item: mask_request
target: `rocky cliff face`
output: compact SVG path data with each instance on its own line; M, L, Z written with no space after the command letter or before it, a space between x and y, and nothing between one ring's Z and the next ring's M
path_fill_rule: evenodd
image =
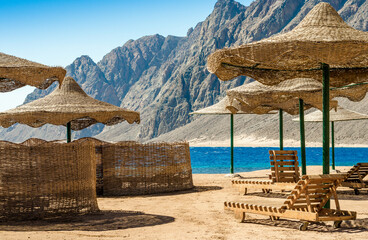
M146 140L154 138L187 124L194 119L189 116L190 112L210 105L216 102L225 94L225 90L245 83L251 79L243 77L223 83L207 71L206 66L207 56L214 51L224 47L235 46L268 37L274 34L292 29L320 0L256 0L248 8L233 0L218 0L212 13L202 22L198 23L195 27L188 30L187 36L183 37L153 35L130 41L106 54L101 61L96 64L87 56L82 56L67 67L68 75L74 77L89 95L103 101L134 110L140 111L142 120L140 125L129 125L125 123L110 127L97 126L75 133L76 137L92 135L111 141L124 140ZM368 4L365 0L328 0L351 26L358 29L367 30ZM1 130L0 134L5 140L20 141L26 138L22 131L29 131L28 127L16 126L6 130ZM27 137L34 136L50 139L62 136L64 129L50 126L31 132ZM55 86L45 91L37 90L26 98L26 102L43 96L53 90ZM291 130L295 132L291 137L297 137L297 126ZM49 134L50 129L54 129L53 134ZM253 133L258 137L256 129ZM276 119L270 118L270 123Z

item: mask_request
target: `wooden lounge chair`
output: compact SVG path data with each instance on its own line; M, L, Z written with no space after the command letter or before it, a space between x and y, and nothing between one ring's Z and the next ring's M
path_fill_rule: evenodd
M368 181L364 181L364 179L368 174L368 163L358 163L350 169L347 173L346 179L342 182L342 186L346 187L353 188L356 195L360 194L359 193L359 189L364 188L368 188Z
M255 205L243 203L231 202L224 202L225 209L233 210L236 216L242 223L245 219L245 214L248 213L265 215L270 216L271 220L276 220L280 218L293 219L297 219L303 221L298 230L307 230L309 222L334 221L334 227L340 227L341 222L344 220L356 220L356 212L340 210L340 207L336 192L337 186L341 184L345 176L346 175L335 174L333 175L321 175L311 176L305 175L299 180L294 189L287 198L282 207L278 207ZM336 209L329 209L323 208L332 195L334 198Z
M271 170L271 175L269 175L270 181L248 180L232 180L233 187L240 189L238 190L246 194L248 189L256 189L261 190L264 192L269 192L272 190L290 190L294 189L296 181L297 183L300 177L297 151L273 150L269 151L270 156Z

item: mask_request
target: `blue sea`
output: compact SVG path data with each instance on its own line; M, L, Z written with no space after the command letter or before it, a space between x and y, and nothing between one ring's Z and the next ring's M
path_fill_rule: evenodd
M191 147L190 150L192 169L193 173L230 173L230 147ZM234 147L234 172L245 172L265 169L269 169L270 164L268 150L278 150L278 148L260 147ZM351 166L359 162L367 162L368 148L335 148L335 166ZM307 165L322 165L322 148L318 148L306 148L306 157ZM300 153L300 148L285 148L285 150L296 150ZM301 158L299 155L299 163Z

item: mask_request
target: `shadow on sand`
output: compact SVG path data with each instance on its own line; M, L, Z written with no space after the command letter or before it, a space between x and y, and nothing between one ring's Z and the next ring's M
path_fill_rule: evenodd
M185 194L201 192L211 191L222 190L223 188L219 186L194 186L193 188L186 190L179 191L167 193L163 193L153 194L149 196L156 196L173 195Z
M352 221L345 221L341 224L341 228L335 228L332 226L332 222L328 222L328 224L322 222L310 223L308 227L308 231L327 232L342 232L351 233L368 232L368 219L360 219ZM244 221L244 223L259 224L269 226L273 226L299 230L299 226L301 225L301 221L296 221L280 219L280 220L273 221L269 219L248 219Z
M124 211L99 211L99 212L81 215L55 218L43 220L21 221L14 221L0 222L0 231L105 231L123 229L134 228L158 225L170 223L175 221L175 217L147 214L142 212Z
M175 191L171 192L163 193L157 193L141 195L123 196L98 196L98 198L131 198L138 197L142 198L148 197L146 198L153 197L170 196L186 194L195 193L201 192L212 191L222 190L223 188L219 186L194 186L193 188L186 190Z
M337 190L338 198L340 200L352 200L365 201L368 199L368 195L364 192L362 192L358 195L355 195L354 191L352 190ZM266 193L260 192L250 192L245 195L257 196L260 197L275 198L286 199L290 192L282 192L277 191L273 192ZM330 198L333 199L333 197Z

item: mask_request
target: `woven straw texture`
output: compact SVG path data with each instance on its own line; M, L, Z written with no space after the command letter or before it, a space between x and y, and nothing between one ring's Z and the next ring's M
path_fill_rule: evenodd
M189 189L193 187L189 147L189 143L153 143L143 144L133 141L126 141L115 143L106 142L93 138L86 137L73 141L74 144L83 144L87 143L94 146L94 158L96 162L96 194L102 196L112 196L135 195L170 192ZM47 141L39 139L30 139L22 144L40 144ZM52 141L59 144L64 144L66 143Z
M368 72L365 68L368 67L368 33L356 30L347 25L329 3L318 3L307 15L292 31L274 36L254 43L246 44L236 48L227 48L217 51L209 56L208 61L208 70L216 75L222 80L229 80L240 75L246 75L252 77L265 84L276 84L284 80L299 77L304 77L320 79L320 73L313 71L308 71L302 76L300 74L300 70L320 69L320 62L330 64L331 68L342 69L332 74L330 81L332 86L341 86L342 82L346 84L365 81L364 74ZM363 72L359 77L354 77L350 80L349 69L343 68L350 68ZM294 70L289 72L284 76L284 70ZM271 71L269 70L282 70L280 71ZM344 72L344 76L340 75Z
M49 87L54 81L58 81L61 83L64 78L66 74L66 70L61 67L51 67L33 62L27 60L2 53L0 53L0 92L8 92L26 85L30 85L41 89L45 89Z
M345 109L339 106L338 105L337 110L333 109L330 112L330 121L332 122L342 121L361 120L368 119L368 115L356 112L351 110ZM307 122L322 122L323 120L322 112L317 110L313 112L306 115L305 114L304 121ZM295 121L299 121L299 117L292 120Z
M98 211L95 187L96 180L94 158L94 150L93 145L86 143L79 143L59 144L43 142L29 141L24 144L18 144L1 141L0 144L0 220L6 220L11 219L16 220L31 219L53 217L60 215L82 213Z
M231 89L227 91L227 95L233 108L234 109L238 109L242 111L252 111L260 114L275 110L282 109L288 113L294 115L299 113L299 98L304 100L304 110L314 107L322 110L322 84L316 80L310 79L291 79L274 86L270 86L264 85L258 82L254 82ZM352 100L361 100L365 95L365 91L362 91L363 95L356 95L350 88L348 94ZM331 90L330 97L331 99L335 97L344 95L344 89L337 89L335 90ZM331 100L330 103L331 108L337 108L337 101Z
M89 143L93 145L95 150L95 157L94 157L96 165L96 193L98 196L102 196L103 194L104 181L103 180L103 162L102 149L104 145L109 144L113 144L93 138L86 137L88 138L83 138L73 141L73 143Z
M140 114L137 112L118 107L101 101L96 100L88 96L80 87L73 78L69 77L64 79L62 86L43 98L7 111L0 114L0 125L6 128L16 123L26 124L32 127L40 127L47 123L57 125L65 125L69 122L71 122L71 130L80 130L99 122L108 125L113 125L125 121L131 124L135 122L140 123Z
M189 147L189 143L154 143L142 144L134 142L121 142L113 144L107 144L102 147L103 169L103 195L110 196L137 195L159 193L190 189L193 187L192 174Z
M252 112L250 112L238 111L237 109L233 109L233 108L230 103L228 96L225 96L224 98L217 103L208 107L201 109L191 113L189 114L208 115L218 115L237 114L252 114Z
M32 138L28 139L20 144L23 144L21 145L29 146L40 145L44 143L48 143L48 141L41 139L35 138Z
M208 107L201 109L191 113L189 114L208 115L219 115L238 114L259 114L259 112L255 112L251 111L247 112L240 110L237 109L231 105L230 100L228 96L225 96L224 98L217 103ZM275 114L278 112L274 111L268 111L266 112L261 113L263 114Z
M296 78L312 78L322 82L322 71L318 69L312 69L303 71L287 70L278 70L262 69L250 67L238 66L230 65L226 63L221 64L221 69L215 73L220 79L225 81L230 80L236 77L244 75L252 78L266 85L274 85L286 80ZM364 82L368 81L368 69L364 68L358 69L359 68L350 69L346 69L330 68L330 86L336 87L340 87L352 83L357 83Z

